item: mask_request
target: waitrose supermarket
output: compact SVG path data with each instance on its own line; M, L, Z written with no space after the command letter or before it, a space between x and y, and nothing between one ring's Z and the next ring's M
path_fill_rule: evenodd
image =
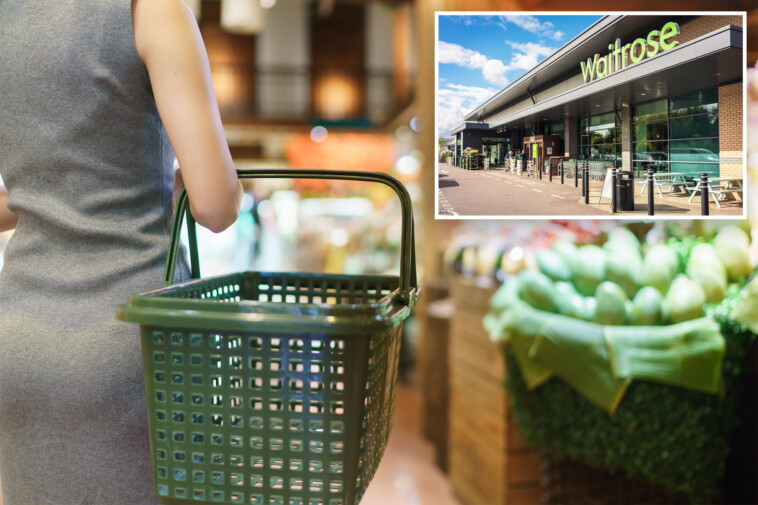
M710 177L743 177L743 15L739 13L704 15L663 13L654 15L605 15L540 63L466 115L462 124L451 131L455 138L455 163L460 166L463 150L470 147L485 154L491 166L503 165L508 150L523 150L527 157L574 159L603 161L622 170L633 170L637 178L650 167L657 171L685 173L694 177L706 171Z

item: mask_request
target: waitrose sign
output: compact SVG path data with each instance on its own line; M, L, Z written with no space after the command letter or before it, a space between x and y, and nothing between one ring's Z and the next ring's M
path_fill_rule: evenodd
M622 46L620 39L616 39L615 43L607 45L609 52L604 55L596 54L586 62L580 62L583 77L585 83L604 77L629 65L640 62L645 58L654 56L659 53L673 48L679 43L670 39L681 32L677 23L668 22L659 30L653 30L644 38L639 38Z

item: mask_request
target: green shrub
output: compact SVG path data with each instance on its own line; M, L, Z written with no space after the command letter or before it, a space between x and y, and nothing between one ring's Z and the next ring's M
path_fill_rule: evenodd
M510 352L506 352L507 372L506 386L509 392L513 411L526 441L560 455L583 461L592 466L613 470L620 470L630 477L652 482L695 503L710 503L719 498L720 484L729 447L729 434L738 422L734 407L741 394L737 382L748 346L755 342L756 336L730 320L729 316L739 297L739 287L732 285L724 300L717 304L706 306L706 312L720 324L726 344L723 372L724 396L716 396L650 382L636 381L632 382L613 418L588 402L560 379L554 378L532 391L527 391L516 361Z

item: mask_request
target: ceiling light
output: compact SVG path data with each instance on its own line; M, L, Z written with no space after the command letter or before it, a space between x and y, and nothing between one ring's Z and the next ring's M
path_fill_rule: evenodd
M244 0L225 0L221 1L220 22L221 28L230 33L244 35L252 35L263 31L265 24L265 12L259 2Z

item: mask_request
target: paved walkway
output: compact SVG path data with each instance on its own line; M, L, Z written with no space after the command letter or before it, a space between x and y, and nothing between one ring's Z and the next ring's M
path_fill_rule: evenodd
M547 181L507 173L503 170L466 170L440 163L438 175L438 216L463 216L467 217L480 216L496 217L555 216L591 216L608 215L605 211L588 206L579 203L580 189L568 184L551 184Z
M573 179L565 178L562 186L559 176L554 176L551 183L546 176L542 179L513 174L501 168L486 170L466 170L446 164L438 164L438 216L483 217L512 217L545 216L565 217L594 215L599 216L612 216L610 198L600 198L602 181L590 181L590 204L586 205L581 194L581 187L575 187ZM663 191L663 198L656 192L654 196L654 206L655 216L684 216L697 217L701 215L700 196L695 196L692 203L688 202L689 194L681 192L677 193ZM638 180L634 188L635 210L619 212L615 216L627 218L647 218L648 194L640 194L642 181ZM744 207L740 199L721 201L721 210L710 200L710 216L742 216Z

